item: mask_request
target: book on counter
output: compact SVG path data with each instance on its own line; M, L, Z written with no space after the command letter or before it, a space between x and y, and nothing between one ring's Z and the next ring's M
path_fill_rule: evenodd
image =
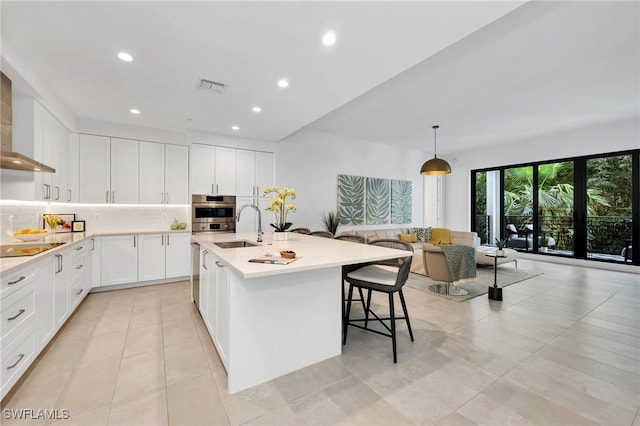
M299 259L301 257L289 258L285 258L273 256L266 256L257 258L249 259L249 262L258 263L274 264L281 265L286 265L291 263Z

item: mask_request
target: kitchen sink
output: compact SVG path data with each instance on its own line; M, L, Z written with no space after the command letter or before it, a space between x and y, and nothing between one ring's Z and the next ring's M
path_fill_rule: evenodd
M239 240L241 241L235 241L221 242L213 243L216 245L222 248L235 248L250 247L259 246L259 244L256 244L249 241L243 240Z

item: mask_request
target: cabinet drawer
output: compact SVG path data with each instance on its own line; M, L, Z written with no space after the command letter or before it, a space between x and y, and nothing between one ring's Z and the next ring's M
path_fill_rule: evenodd
M87 270L87 266L88 258L84 252L80 255L74 256L72 254L69 264L71 281L74 281L78 279L83 275L84 275Z
M34 358L34 334L33 327L31 326L9 343L7 347L0 352L0 398L5 396L10 389L16 382L28 367Z
M34 285L29 285L13 293L7 297L0 301L0 315L1 319L0 328L0 346L4 347L7 342L27 326L35 317L35 289Z
M70 258L74 258L78 256L83 255L87 252L89 247L91 246L90 241L84 241L78 244L77 244L69 249L69 254Z
M23 288L34 280L36 274L34 265L30 267L26 267L12 273L0 276L0 299L3 299L14 292L22 288Z
M87 287L85 284L87 280L86 276L81 276L74 281L69 289L68 295L69 299L70 312L73 312L76 306L78 305L85 295L87 291Z

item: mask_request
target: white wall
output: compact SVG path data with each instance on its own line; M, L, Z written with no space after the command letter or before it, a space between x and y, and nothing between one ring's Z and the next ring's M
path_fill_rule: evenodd
M448 228L459 230L470 230L470 170L538 161L553 160L579 156L636 149L640 149L640 118L628 120L541 136L517 142L462 152L446 157L452 167L452 173L446 176L445 221ZM432 201L427 198L426 203Z
M342 174L405 180L412 180L413 200L413 224L406 225L370 226L363 226L358 229L390 227L394 228L416 226L423 226L423 181L419 171L424 159L424 152L410 150L314 131L302 130L278 143L276 153L277 162L276 177L279 187L294 187L299 197L295 200L298 210L288 217L294 223L294 227L307 227L313 230L324 230L320 214L337 210L337 175ZM265 229L272 220L274 215L268 213L263 219ZM352 226L340 226L338 233L355 228Z

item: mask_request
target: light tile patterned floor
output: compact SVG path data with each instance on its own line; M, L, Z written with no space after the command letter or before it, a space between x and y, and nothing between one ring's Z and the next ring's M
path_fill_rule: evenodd
M405 290L416 341L411 343L404 327L399 330L398 364L393 364L389 339L351 328L344 354L234 395L225 392L226 375L197 311L189 299L190 290L187 282L91 294L21 382L3 402L2 408L69 409L70 419L48 422L68 425L323 425L498 425L515 424L558 425L640 425L640 280L638 275L521 260L521 270L544 271L544 275L505 288L505 302L489 302L485 296L460 304L409 288ZM2 426L40 424L47 422L3 419Z

